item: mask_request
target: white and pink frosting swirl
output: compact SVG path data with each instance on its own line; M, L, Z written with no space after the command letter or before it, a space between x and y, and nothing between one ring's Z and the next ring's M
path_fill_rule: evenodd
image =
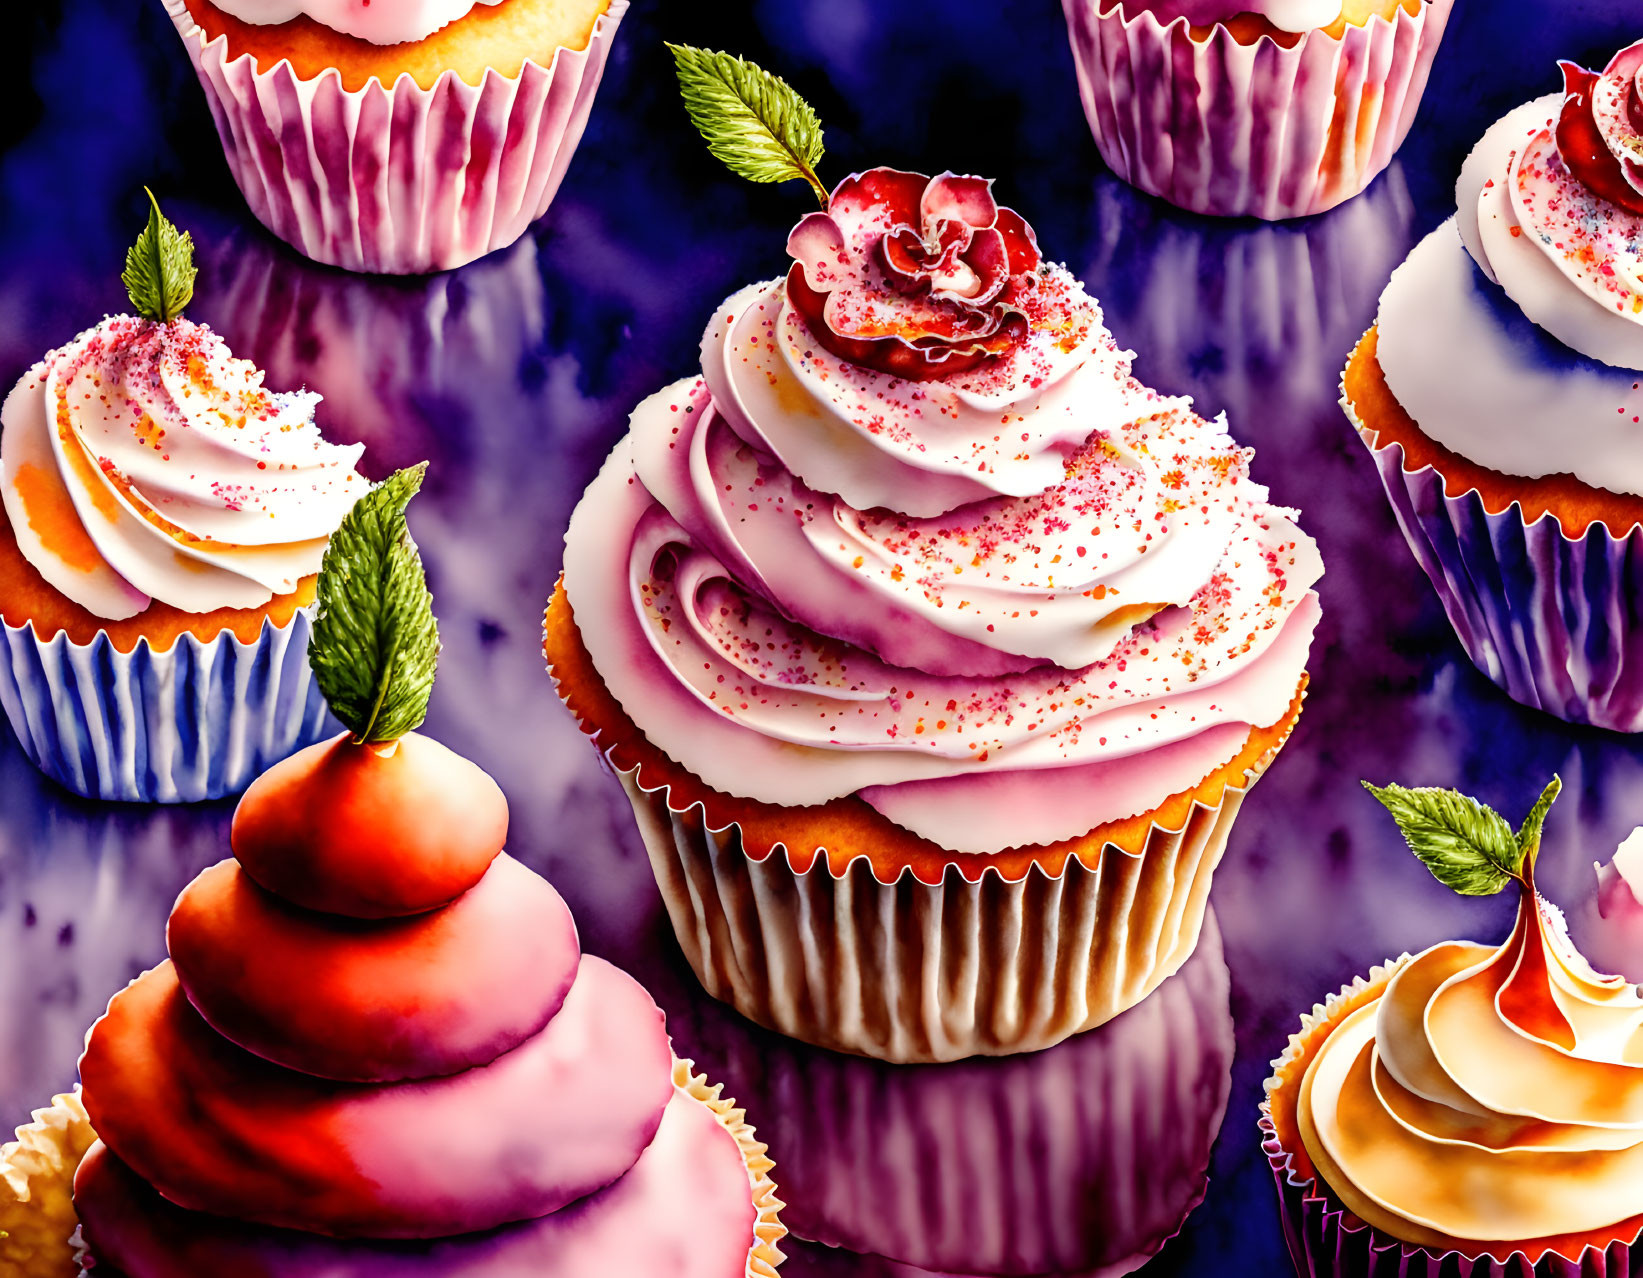
M465 17L477 4L496 5L503 0L374 0L284 0L214 0L218 7L240 20L255 25L277 25L305 16L338 32L381 45L423 40L452 22Z
M50 586L97 617L112 621L133 617L155 600L190 613L261 606L318 570L327 539L368 485L354 468L364 446L326 443L312 419L318 394L270 392L252 363L234 358L214 331L181 318L166 325L122 315L108 319L42 360L19 382L5 402L0 443L0 494L20 550Z
M1037 266L1019 296L1020 331L980 364L915 381L841 358L829 348L860 333L818 332L794 298L791 278L746 288L719 308L702 341L703 372L648 399L576 511L568 534L563 584L600 677L650 742L720 791L778 805L814 805L855 793L906 828L958 853L1061 840L1155 806L1237 755L1252 729L1281 721L1301 680L1319 607L1311 588L1323 570L1315 546L1248 476L1248 457L1224 431L1136 382L1093 301L1062 266ZM915 352L946 320L926 321L934 287L885 325L888 338ZM840 271L884 300L883 255L864 249ZM840 186L849 196L869 183L870 173Z
M1461 237L1478 265L1534 323L1580 354L1618 368L1643 371L1643 116L1643 45L1643 41L1618 54L1601 75L1564 62L1565 92L1529 103L1495 126L1468 159L1457 192Z
M1563 63L1564 90L1519 106L1491 127L1467 159L1457 185L1457 217L1424 240L1394 275L1380 302L1377 359L1390 391L1426 435L1473 462L1510 476L1572 475L1586 484L1622 494L1643 494L1643 388L1636 373L1643 370L1643 174L1635 158L1643 144L1643 47L1642 43L1621 52L1600 75Z

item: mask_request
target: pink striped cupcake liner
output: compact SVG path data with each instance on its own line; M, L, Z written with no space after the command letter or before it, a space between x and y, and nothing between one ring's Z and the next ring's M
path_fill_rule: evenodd
M1128 17L1118 0L1063 0L1085 113L1104 161L1121 177L1140 189L1196 213L1279 220L1321 213L1358 194L1386 168L1410 131L1454 0L1427 0L1415 14L1400 8L1394 20L1376 16L1362 27L1348 24L1341 38L1313 29L1288 49L1266 36L1251 45L1241 44L1221 25L1205 41L1193 40L1184 17L1166 25L1147 9Z
M1274 1074L1267 1084L1269 1098L1262 1103L1259 1125L1263 1151L1276 1185L1286 1243L1296 1272L1304 1278L1640 1278L1643 1274L1643 1239L1613 1242L1602 1248L1590 1244L1573 1258L1548 1249L1534 1259L1521 1249L1502 1259L1487 1255L1470 1257L1456 1250L1440 1251L1402 1241L1352 1216L1327 1193L1316 1179L1296 1166L1295 1157L1278 1136L1270 1097L1280 1075L1300 1060L1313 1029L1359 1001L1370 987L1385 984L1402 959L1374 970L1301 1017L1301 1031L1292 1036L1284 1053L1273 1062Z
M1459 640L1475 666L1516 701L1568 721L1626 733L1643 732L1643 526L1634 525L1621 537L1595 521L1580 538L1570 538L1552 514L1527 523L1518 504L1491 514L1476 488L1451 497L1442 476L1430 466L1408 472L1402 445L1377 446L1343 394L1343 407L1372 455L1391 506L1413 554L1435 588Z
M559 48L547 68L528 60L516 78L489 70L477 88L448 70L430 91L403 74L390 89L373 77L362 90L345 90L335 69L302 80L286 60L261 71L252 55L228 58L226 37L209 42L182 0L164 0L205 90L231 170L253 213L268 229L311 259L348 270L381 274L420 274L458 267L514 242L548 209L580 140L627 0L612 0L583 50Z

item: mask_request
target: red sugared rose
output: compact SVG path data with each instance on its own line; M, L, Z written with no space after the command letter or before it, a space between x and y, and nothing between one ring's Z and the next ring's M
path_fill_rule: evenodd
M945 173L934 178L880 167L845 179L832 193L827 211L808 214L789 235L788 250L795 261L786 282L790 298L821 344L840 358L904 378L926 380L968 370L1005 352L1026 336L1041 258L1033 231L1018 214L995 203L989 179Z

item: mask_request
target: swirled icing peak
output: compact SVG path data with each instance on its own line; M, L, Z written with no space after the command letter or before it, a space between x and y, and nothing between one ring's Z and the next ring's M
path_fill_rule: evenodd
M1148 809L1229 761L1252 732L1283 721L1303 679L1322 566L1315 545L1249 476L1249 455L1216 423L1139 383L1092 299L1065 267L1041 262L1026 223L996 206L985 181L876 170L840 185L830 212L805 218L788 242L799 261L786 280L752 285L722 303L702 339L702 372L648 398L571 519L563 589L603 682L651 743L724 793L790 807L855 796L914 833L962 853L1057 841Z
M1486 134L1465 165L1457 189L1461 237L1481 269L1540 327L1580 354L1618 368L1643 370L1643 86L1642 42L1620 53L1600 75L1563 62L1565 93L1541 99L1508 115Z
M1567 61L1559 63L1565 81L1565 102L1556 133L1559 154L1570 171L1593 192L1633 213L1643 214L1643 41L1620 51L1601 74Z
M305 16L333 30L377 44L386 45L425 39L450 23L468 15L476 3L495 5L503 0L374 0L285 0L216 0L218 7L245 22L257 25L281 24Z
M820 343L841 358L905 378L928 379L969 369L1020 344L1033 323L1044 323L1052 304L1038 295L1039 250L1032 230L1020 215L995 203L989 179L945 173L931 178L886 167L848 177L833 190L826 211L809 214L791 232L787 249L795 261L788 278L788 293Z
M181 318L165 324L123 315L107 319L41 361L21 380L6 401L0 455L0 493L22 552L51 586L96 616L115 621L135 615L155 599L188 612L259 607L318 570L327 539L368 485L354 468L364 446L329 445L312 420L318 394L269 392L253 364L235 358L214 331Z
M1506 876L1521 892L1516 925L1505 945L1444 942L1401 964L1380 997L1361 1006L1332 1031L1307 1070L1300 1100L1301 1133L1313 1162L1348 1210L1402 1240L1428 1246L1462 1243L1520 1244L1607 1229L1643 1214L1643 998L1625 979L1597 974L1570 942L1562 916L1534 887L1538 819L1531 816L1532 837L1517 840L1518 865ZM1493 862L1511 867L1513 833L1493 813L1475 807L1481 819L1451 821L1440 806L1426 808L1426 834L1399 817L1412 844L1439 876L1466 892L1489 890L1454 877L1429 832L1445 824L1459 845L1476 840L1483 874ZM1499 837L1481 839L1492 819Z

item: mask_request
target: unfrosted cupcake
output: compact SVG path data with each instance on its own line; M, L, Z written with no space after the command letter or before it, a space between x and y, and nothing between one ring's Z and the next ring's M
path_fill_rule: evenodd
M310 679L305 655L315 580L327 539L367 485L354 468L362 448L327 444L313 420L317 394L269 391L255 366L235 358L216 333L181 316L192 286L191 243L162 218L156 206L126 271L136 314L111 317L45 357L21 379L5 401L0 449L0 618L4 621L5 659L0 665L0 700L25 751L48 775L81 794L123 800L192 801L238 792L263 768L320 736L325 707Z
M311 259L357 271L406 274L451 269L514 242L548 208L580 140L626 0L378 0L164 0L207 94L231 170L257 218Z
M415 730L428 704L439 640L403 512L421 474L401 471L363 500L336 536L321 579L315 669L348 731L277 764L246 792L232 822L233 858L205 870L179 895L166 927L170 958L117 993L86 1039L79 1095L61 1099L0 1156L0 1221L23 1227L29 1278L62 1272L76 1218L91 1269L137 1278L256 1274L264 1278L513 1277L523 1274L770 1278L781 1258L771 1165L740 1112L673 1055L661 1012L631 976L582 952L569 908L549 884L505 853L508 804L485 772ZM72 1213L61 1191L72 1175Z
M1413 123L1454 0L1063 0L1085 112L1104 160L1117 174L1147 192L1195 212L1276 220L1320 213L1358 194L1389 164Z
M1315 545L1247 474L1250 457L1215 424L1138 383L1093 300L1065 268L1043 260L1030 227L978 178L876 169L848 178L790 235L788 275L745 288L719 307L702 339L702 370L645 401L570 521L562 585L546 615L546 654L562 696L624 780L681 944L708 990L759 1022L819 1045L909 1062L1034 1050L1105 1021L1136 1002L1184 962L1196 943L1212 873L1245 792L1285 741L1299 713L1322 568Z
M1565 719L1627 732L1643 731L1643 463L1643 390L1643 171L1640 167L1643 43L1623 51L1600 75L1564 63L1565 91L1529 103L1496 123L1467 160L1457 188L1458 215L1427 238L1396 273L1381 300L1377 324L1357 347L1344 374L1344 406L1374 459L1403 531L1473 663L1517 700Z
M1496 814L1453 792L1392 787L1377 794L1395 814L1414 850L1441 881L1466 894L1489 895L1515 883L1521 895L1516 926L1503 946L1448 942L1377 968L1313 1010L1276 1064L1261 1122L1297 1271L1317 1278L1393 1272L1448 1278L1557 1278L1577 1274L1636 1274L1643 1257L1643 996L1623 978L1597 974L1571 944L1560 913L1536 893L1534 875L1542 822L1558 785L1555 781L1517 833Z

